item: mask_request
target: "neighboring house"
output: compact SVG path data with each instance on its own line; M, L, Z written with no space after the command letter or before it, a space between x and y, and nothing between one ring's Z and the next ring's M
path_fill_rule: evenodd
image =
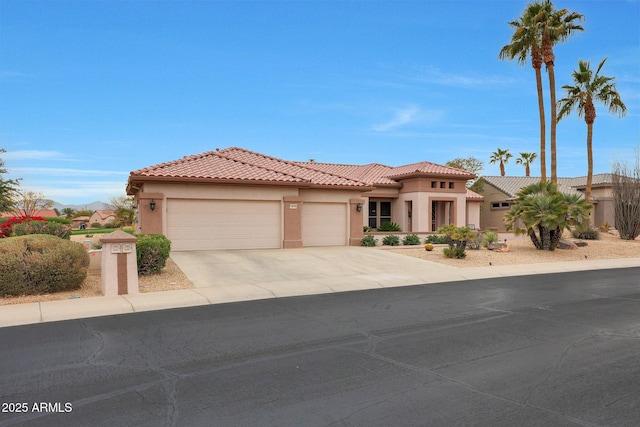
M484 176L483 181L483 190L484 202L480 217L480 225L482 229L494 229L500 231L506 230L503 220L504 215L511 206L516 195L522 187L536 183L540 181L540 177ZM591 214L592 222L596 227L606 222L613 227L615 226L611 178L611 174L598 174L593 176L592 183L592 192L591 203L595 206ZM586 177L579 177L575 178L558 178L558 189L562 192L570 194L584 194L586 187Z
M73 218L71 219L72 223L72 228L77 229L85 229L89 228L90 221L89 223L90 217L88 216L78 216L80 217Z
M99 223L103 226L110 222L116 222L117 218L115 212L108 210L96 210L89 219L89 224L91 225L95 223Z
M135 196L137 211L135 224L137 233L163 233L172 241L172 250L295 248L306 246L359 245L364 226L378 227L384 221L397 222L405 232L433 232L440 226L452 223L456 225L479 224L482 197L466 189L465 183L476 176L472 173L427 162L395 167L378 164L350 165L287 161L236 147L191 156L131 172L127 186L127 194Z

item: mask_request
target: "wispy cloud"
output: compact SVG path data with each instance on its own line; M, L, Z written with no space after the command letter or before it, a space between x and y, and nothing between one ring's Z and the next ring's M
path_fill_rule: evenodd
M49 150L18 150L16 151L8 151L1 156L5 159L16 160L50 160L52 159L61 160L69 158L64 154L57 151Z
M393 117L389 120L372 126L372 129L377 132L385 132L392 131L410 124L434 122L440 120L444 114L444 112L439 110L424 110L417 106L414 105L395 110Z
M417 70L418 75L413 78L421 82L446 86L452 87L473 88L477 88L482 89L488 86L503 85L510 82L510 79L502 75L482 75L477 73L469 74L464 74L449 72L444 72L435 67L427 67Z
M128 176L128 172L121 171L82 169L60 168L21 167L11 168L12 175L36 174L42 176L62 176L66 177L75 176L83 177L110 176L122 176L126 178Z

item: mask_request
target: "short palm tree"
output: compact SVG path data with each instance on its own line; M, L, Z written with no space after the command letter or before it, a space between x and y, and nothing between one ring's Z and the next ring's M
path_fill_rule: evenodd
M547 71L549 79L549 91L551 107L550 134L551 168L551 180L557 183L556 138L556 129L557 125L556 106L555 74L554 69L555 57L553 46L566 40L577 31L584 31L584 28L576 23L576 21L582 21L584 16L575 12L571 12L567 9L555 10L551 0L543 0L541 4L541 8L540 12L534 19L538 22L541 35L542 51L543 58Z
M623 117L626 113L627 109L616 89L613 77L606 77L599 74L607 58L600 63L595 73L591 70L589 61L578 60L578 69L572 73L574 85L565 85L566 97L559 101L559 107L558 120L568 116L572 110L576 110L579 117L583 117L587 125L587 157L588 163L585 199L590 202L592 185L593 167L592 141L593 137L593 126L596 116L594 101L598 101L608 108L611 113Z
M507 149L503 150L498 148L496 152L492 153L490 159L490 163L499 163L500 167L501 176L505 176L505 165L512 156Z
M514 30L510 43L504 46L499 53L499 59L503 60L506 59L512 60L517 58L518 64L524 65L528 57L531 56L531 64L535 72L540 126L540 160L541 180L546 181L546 130L544 104L543 99L542 76L541 69L543 61L543 57L541 48L540 25L538 19L544 7L539 3L535 2L527 5L520 18L514 21L508 23Z
M525 172L527 177L531 176L530 175L530 166L536 158L537 154L533 152L529 153L525 152L521 152L520 157L516 159L516 164L521 164L525 166Z
M564 230L583 222L588 218L590 206L582 196L577 194L569 195L559 192L556 184L552 181L546 181L524 187L519 191L510 210L505 214L504 221L508 230L514 230L517 234L526 233L531 239L536 249L553 251L558 245Z

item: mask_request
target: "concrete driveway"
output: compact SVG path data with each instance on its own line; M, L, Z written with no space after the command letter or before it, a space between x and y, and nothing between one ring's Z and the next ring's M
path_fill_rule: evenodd
M217 303L362 290L487 278L611 268L635 267L640 266L640 257L615 260L594 260L587 263L581 261L483 267L459 268L431 262L391 252L382 248L344 247L340 246L292 249L193 251L171 253L171 257L196 287L188 292L186 304L194 304L191 299L195 293L198 298L204 297L206 301L198 299L197 303Z
M215 289L217 294L227 288L235 294L243 287L246 291L248 296L259 297L262 293L264 298L298 295L305 295L418 284L433 282L438 276L445 280L460 269L421 260L379 249L356 247L315 247L313 248L291 249L194 251L174 252L170 256L198 289L200 293L206 292L206 288Z

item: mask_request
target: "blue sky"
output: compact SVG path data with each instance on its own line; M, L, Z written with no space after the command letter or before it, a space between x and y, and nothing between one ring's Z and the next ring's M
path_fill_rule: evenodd
M499 175L498 165L488 164L489 156L499 147L514 153L539 150L539 130L534 73L530 66L498 60L498 53L513 33L506 23L519 17L527 1L407 1L27 1L0 1L0 147L11 178L22 178L21 188L35 191L64 204L87 203L123 195L129 171L219 148L238 146L287 159L356 164L379 163L398 165L426 160L441 164L454 158L473 156L485 162L484 175ZM584 31L556 48L556 78L559 98L579 59L590 60L594 69L604 57L609 57L602 74L616 77L617 88L629 110L622 120L598 106L594 132L595 173L610 172L612 160L632 158L640 142L640 0L557 1L556 8L568 8L585 15ZM586 174L586 124L574 114L558 124L558 175L579 176ZM524 176L524 168L511 159L506 173ZM549 117L548 94L545 90L546 110ZM531 169L539 174L537 161Z

